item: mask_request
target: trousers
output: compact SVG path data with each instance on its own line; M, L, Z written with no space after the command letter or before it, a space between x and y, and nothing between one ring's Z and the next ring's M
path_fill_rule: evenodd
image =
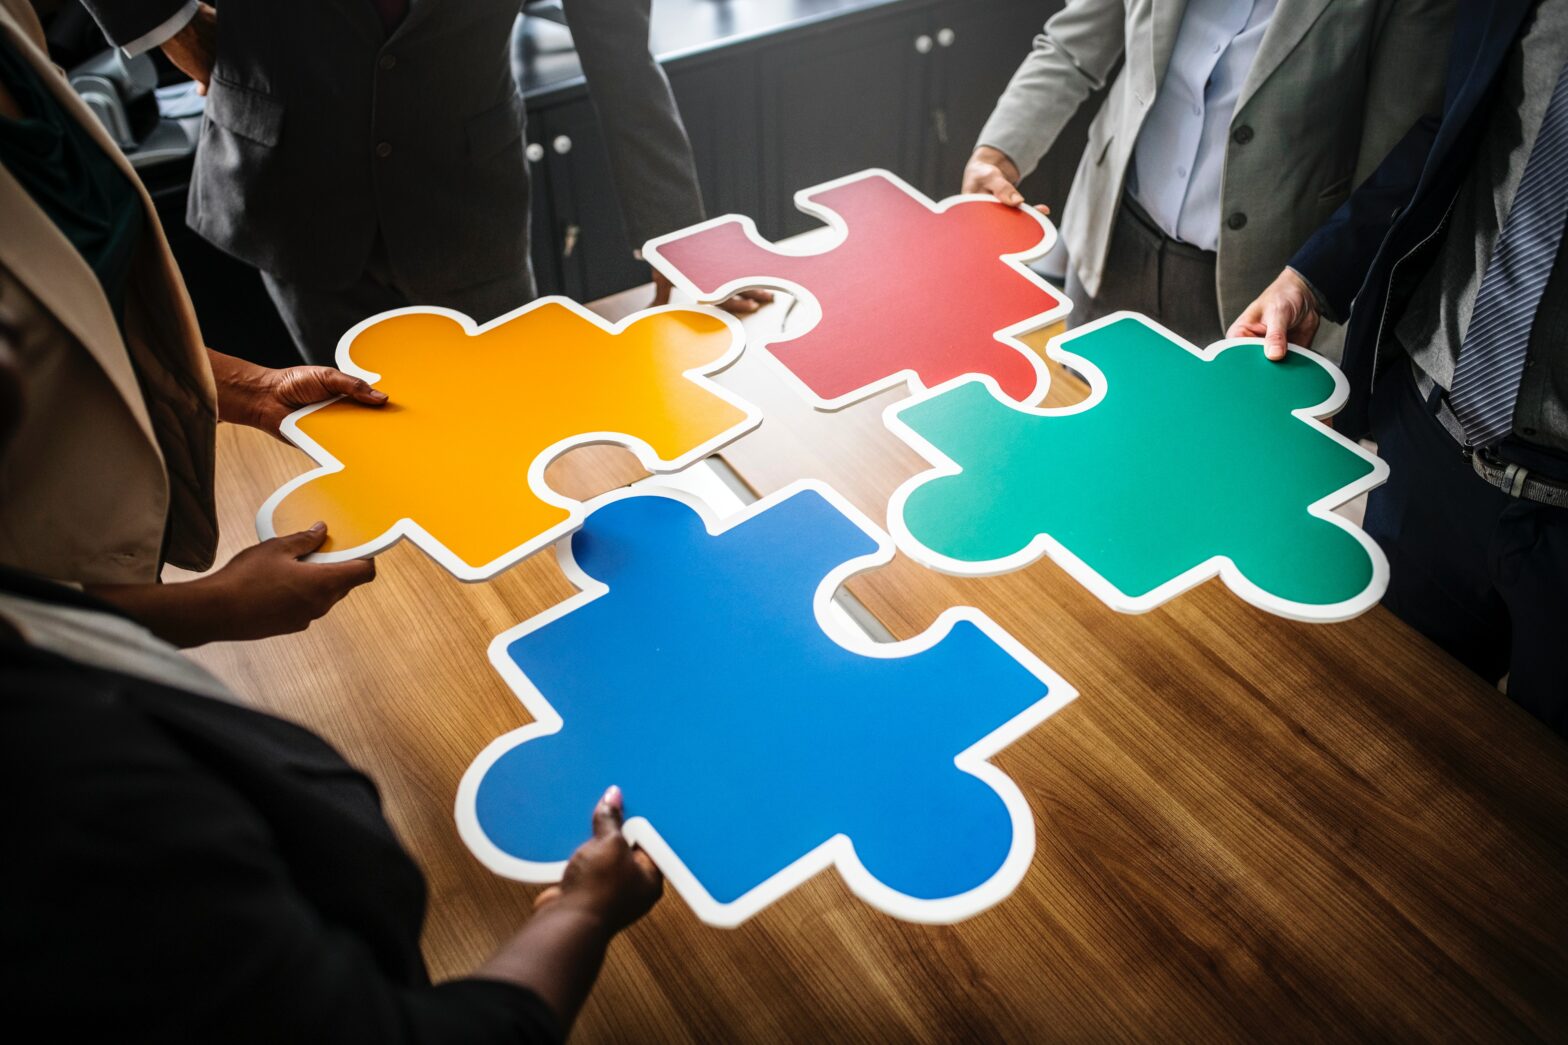
M1216 284L1216 254L1168 237L1129 196L1124 198L1113 232L1103 278L1097 295L1089 295L1070 264L1066 290L1074 305L1068 323L1074 327L1123 309L1143 313L1201 348L1223 338Z
M1498 683L1506 673L1508 696L1561 735L1568 736L1568 509L1513 497L1477 476L1469 460L1420 396L1410 367L1400 364L1383 376L1374 392L1371 415L1373 437L1390 468L1390 481L1370 494L1364 527L1388 555L1391 575L1383 605L1490 683Z

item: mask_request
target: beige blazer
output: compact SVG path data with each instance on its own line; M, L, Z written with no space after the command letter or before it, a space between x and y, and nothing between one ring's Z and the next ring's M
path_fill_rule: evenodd
M217 535L213 482L216 399L213 378L190 302L152 205L130 166L46 55L41 27L26 0L0 0L0 34L34 66L61 102L141 191L147 230L126 288L124 337L94 273L17 180L0 165L0 324L13 330L27 382L22 426L0 469L0 562L78 584L154 582L164 561L195 570L211 566Z
M1455 0L1280 0L1236 104L1222 178L1217 283L1221 323L1227 325L1281 271L1300 244L1327 219L1422 114L1439 110ZM1091 129L1062 218L1061 233L1078 275L1091 295L1098 291L1135 143L1172 56L1187 0L1071 0L1046 25L981 132L980 143L1002 150L1027 174L1033 169L1086 98L1116 76ZM1341 339L1337 328L1320 334L1320 344L1337 356ZM1225 219L1246 215L1239 229Z

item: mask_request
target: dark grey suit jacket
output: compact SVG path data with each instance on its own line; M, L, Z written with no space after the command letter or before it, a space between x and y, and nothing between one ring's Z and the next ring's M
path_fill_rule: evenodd
M371 0L225 0L220 4L218 53L191 190L187 220L195 230L222 249L289 282L329 291L346 286L363 272L379 229L392 271L404 289L420 296L475 286L524 271L528 257L528 173L524 150L524 106L511 74L509 41L521 0L413 0L405 21L386 37ZM605 133L626 223L634 244L702 219L702 206L690 146L664 74L649 52L650 0L568 0L564 5ZM84 0L111 40L121 45L137 39L179 12L185 0Z

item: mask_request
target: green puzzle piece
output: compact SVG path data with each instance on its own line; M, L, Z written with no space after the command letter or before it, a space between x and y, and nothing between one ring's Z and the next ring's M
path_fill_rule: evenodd
M1373 606L1387 586L1387 562L1373 540L1330 510L1385 480L1388 469L1379 459L1312 419L1332 414L1346 398L1343 377L1320 357L1293 348L1284 362L1269 362L1259 342L1225 342L1201 351L1142 317L1123 312L1053 341L1048 354L1091 376L1095 392L1084 405L1055 410L1024 409L1001 401L987 379L962 378L888 409L888 424L938 466L901 486L890 507L890 525L907 553L929 566L961 574L993 574L1017 569L1047 553L1106 602L1123 612L1141 612L1216 574L1246 600L1281 615L1310 620L1344 620Z

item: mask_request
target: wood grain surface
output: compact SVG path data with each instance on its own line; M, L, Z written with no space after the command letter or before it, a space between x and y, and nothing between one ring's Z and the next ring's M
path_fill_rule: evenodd
M904 925L858 902L831 871L819 875L735 931L704 927L674 894L618 942L577 1029L577 1040L655 1041L1405 1038L1565 1040L1568 1018L1568 746L1381 609L1340 625L1297 624L1256 611L1213 581L1144 616L1115 614L1048 561L1003 578L961 581L899 561L851 581L850 590L900 639L918 633L949 605L980 607L1077 687L1081 697L993 759L1020 785L1036 816L1038 850L1018 892L992 910L957 926ZM200 650L195 655L259 706L319 730L380 783L390 817L431 881L425 949L435 977L461 976L526 918L535 888L492 876L461 845L451 816L458 779L478 750L527 716L485 659L491 637L571 594L551 555L538 555L487 584L462 584L406 543L379 556L379 578L301 636ZM753 350L719 380L763 408L766 421L721 455L759 496L805 476L829 481L874 520L884 521L889 493L924 464L880 426L880 413L896 390L832 415L810 410ZM219 491L225 557L254 540L253 513L269 492L310 465L304 454L248 430L222 430ZM549 471L561 492L584 498L642 477L629 453L601 446L571 452ZM642 291L600 303L612 319L644 302ZM1072 483L1074 462L1063 460L1041 482ZM748 320L753 326L786 322L783 303ZM1059 371L1051 402L1082 395ZM1196 447L1192 467L1213 467L1214 455Z

